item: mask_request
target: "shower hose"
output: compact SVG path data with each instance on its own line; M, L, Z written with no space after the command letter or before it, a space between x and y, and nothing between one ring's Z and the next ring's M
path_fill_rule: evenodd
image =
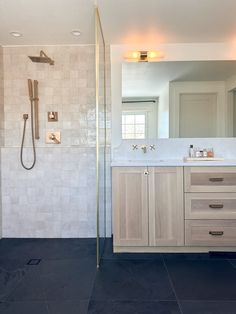
M28 114L24 114L23 116L24 122L23 132L21 145L20 158L21 164L23 168L27 170L31 170L35 165L36 161L36 151L35 147L34 132L33 112L33 99L31 99L31 135L32 139L33 157L33 161L32 165L28 167L24 164L23 157L24 144L26 128L27 118L28 120Z

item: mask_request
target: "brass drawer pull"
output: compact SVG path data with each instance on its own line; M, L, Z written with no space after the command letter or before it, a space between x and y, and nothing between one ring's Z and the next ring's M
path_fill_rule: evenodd
M209 234L213 236L223 236L224 232L222 231L209 231Z
M209 207L213 209L221 209L225 206L222 204L209 204Z
M224 178L209 178L209 181L212 182L223 182L224 180Z

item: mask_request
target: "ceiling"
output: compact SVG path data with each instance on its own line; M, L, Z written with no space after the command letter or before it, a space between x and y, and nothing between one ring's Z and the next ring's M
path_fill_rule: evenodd
M0 0L0 45L41 45L72 44L94 44L94 0L11 0ZM17 31L23 34L23 36L18 38L13 38L9 33L12 31ZM76 37L71 34L71 31L76 29L81 30L81 36Z
M159 95L168 82L179 81L225 81L235 75L236 71L236 61L176 61L172 62L141 62L143 63L132 62L122 63L122 97L154 97Z
M94 2L99 6L100 13L106 42L110 44L171 43L210 42L219 42L236 41L236 21L235 17L236 7L236 0L126 0L10 0L0 0L0 45L7 45L80 44L94 44ZM73 37L70 32L74 29L79 29L83 33L78 37ZM15 38L8 34L12 31L17 31L23 34L23 37Z

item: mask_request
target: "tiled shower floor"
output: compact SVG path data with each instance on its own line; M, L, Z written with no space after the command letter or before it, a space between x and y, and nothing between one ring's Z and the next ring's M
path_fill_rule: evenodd
M0 314L7 314L112 314L232 314L236 314L236 261L230 256L210 256L206 254L112 254L111 240L107 240L100 270L96 270L96 243L94 239L3 239L0 242ZM40 263L36 265L27 265L30 259L41 259Z

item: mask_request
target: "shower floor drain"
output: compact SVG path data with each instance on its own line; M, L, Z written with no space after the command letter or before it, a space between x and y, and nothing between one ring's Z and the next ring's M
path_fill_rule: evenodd
M38 265L41 261L41 259L30 259L27 264L28 265Z

